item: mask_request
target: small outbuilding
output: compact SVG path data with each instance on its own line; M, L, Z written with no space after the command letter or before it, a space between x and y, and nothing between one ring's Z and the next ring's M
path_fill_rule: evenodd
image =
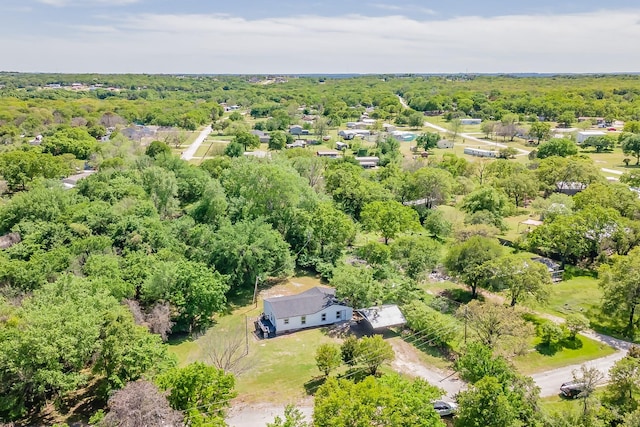
M403 326L406 324L406 319L397 305L384 305L380 306L355 310L362 316L362 320L372 331L377 331L388 328Z
M454 146L454 142L450 140L442 139L438 141L437 142L437 148L442 149L446 149L453 148Z

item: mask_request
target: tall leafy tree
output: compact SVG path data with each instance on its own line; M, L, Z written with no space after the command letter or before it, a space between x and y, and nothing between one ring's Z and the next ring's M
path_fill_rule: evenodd
M621 321L626 322L625 333L628 337L634 337L637 324L636 310L640 302L640 247L630 251L628 255L615 257L611 266L604 264L601 268L599 276L600 278L600 286L603 291L603 304L602 308L604 312L614 316Z
M175 320L177 329L190 331L195 328L209 324L213 313L222 309L227 301L225 295L230 288L226 278L203 263L191 261L161 262L155 266L155 271L148 278L143 286L142 295L145 300L151 302L162 300L170 303L175 308Z
M478 301L471 301L473 302L459 308L457 313L460 318L464 319L473 336L481 343L490 348L510 352L511 354L520 352L528 339L533 336L533 326L522 319L522 312L500 304L490 303L482 303Z
M546 139L549 137L551 130L551 126L549 122L545 122L535 121L531 126L529 130L529 136L537 139L537 143L540 144L541 141Z
M230 404L230 400L238 394L234 391L235 383L234 376L212 366L208 366L200 362L196 362L183 367L170 370L158 377L156 381L160 388L169 392L167 398L173 409L183 411L187 424L196 426L224 425L225 410Z
M419 220L417 212L413 209L395 201L389 201L385 202L375 201L364 206L361 216L361 221L365 228L372 231L376 231L380 233L384 239L386 245L388 240L396 237L400 233L412 230L416 230L420 228Z
M419 379L411 381L402 378L396 375L387 375L379 379L370 376L360 382L355 383L346 379L338 380L330 377L318 390L315 398L313 422L316 427L324 427L354 425L361 426L382 425L404 427L444 427L444 424L431 405L424 403L439 398L441 391L430 385L425 381Z
M419 169L410 175L404 184L402 197L403 201L417 201L417 204L422 205L429 209L433 208L443 203L448 201L452 194L455 182L451 174L446 170L438 168L425 167Z
M624 153L632 155L636 158L636 165L640 164L640 134L630 134L624 138L621 142L621 146Z
M503 385L495 377L487 376L475 383L469 390L461 392L458 397L459 410L455 420L455 427L474 427L478 426L493 427L514 427L522 425L520 420L518 419L519 409L511 400L510 394L505 392Z
M448 271L455 275L471 288L473 298L477 297L477 288L482 282L484 275L484 271L483 264L502 255L502 249L497 240L480 236L472 236L468 240L456 244L451 247L444 260L444 264Z
M541 159L554 156L565 157L577 154L578 150L574 142L568 139L564 138L553 138L548 141L543 143L538 147L537 152L537 157Z
M289 246L280 235L270 225L258 220L244 221L231 225L223 225L216 234L212 241L207 242L208 264L215 266L216 270L225 275L229 276L229 283L232 290L248 289L254 286L256 278L277 277L285 277L293 271L293 260L289 250Z
M244 151L246 151L250 148L258 148L260 145L260 141L258 136L246 131L241 131L236 133L234 137L233 142L239 144L243 146Z
M484 265L484 270L486 275L484 280L485 286L498 291L506 290L510 300L510 306L514 306L528 297L544 302L548 298L551 281L551 277L546 266L541 263L530 260L526 260L516 255L507 255L488 262Z
M348 300L352 307L365 308L382 302L384 292L383 285L373 277L373 273L371 269L358 266L354 266L345 264L334 269L330 284L336 288L336 297Z

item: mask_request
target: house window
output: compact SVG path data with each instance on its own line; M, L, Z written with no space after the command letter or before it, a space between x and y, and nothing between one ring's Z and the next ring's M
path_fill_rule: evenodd
M326 321L326 313L322 313L321 317L321 321L324 321L322 322Z
M341 319L341 313L342 312L338 311L336 313L336 319Z
M284 323L285 325L289 324L289 319L287 318L284 319Z
M301 316L301 324L304 325L306 324L306 316Z

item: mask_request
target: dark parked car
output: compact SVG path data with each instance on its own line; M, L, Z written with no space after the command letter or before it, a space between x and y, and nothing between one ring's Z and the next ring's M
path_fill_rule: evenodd
M585 389L585 383L578 381L571 381L562 384L560 388L561 392L564 397L571 398L575 398L579 396Z

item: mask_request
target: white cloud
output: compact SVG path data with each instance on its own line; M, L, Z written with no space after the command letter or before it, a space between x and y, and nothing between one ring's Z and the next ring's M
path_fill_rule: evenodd
M402 16L373 17L354 15L332 17L304 16L250 20L226 15L176 15L153 14L114 17L103 25L87 25L74 27L70 35L35 39L26 35L0 39L0 52L6 69L30 71L175 73L342 73L527 72L605 72L640 71L640 48L632 41L640 39L640 10L619 10L567 15L517 15L488 18L471 16L442 20L421 21Z
M46 5L58 7L72 6L87 6L94 5L115 6L131 4L139 2L141 0L37 0L38 2Z
M423 7L411 5L399 6L401 5L392 4L378 3L369 4L371 7L383 10L394 11L399 12L403 11L410 12L419 12L424 14L433 15L437 14L435 10Z

